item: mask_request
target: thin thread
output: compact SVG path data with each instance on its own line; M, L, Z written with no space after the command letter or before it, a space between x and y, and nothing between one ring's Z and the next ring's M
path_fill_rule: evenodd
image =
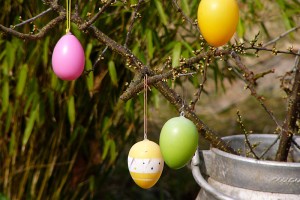
M66 0L66 24L67 28L66 29L66 33L70 32L71 22L71 0Z
M144 139L147 139L147 96L148 86L147 84L148 80L147 73L144 77Z

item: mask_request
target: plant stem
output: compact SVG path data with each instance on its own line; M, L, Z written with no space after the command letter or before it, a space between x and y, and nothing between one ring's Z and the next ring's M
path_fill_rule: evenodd
M296 72L295 76L291 96L290 94L288 109L287 115L283 125L279 146L276 156L276 160L279 161L287 161L289 150L291 146L293 134L298 132L299 127L297 125L297 120L299 119L300 113L300 64L299 60L300 58L298 55L296 58L295 64ZM300 51L299 49L298 54Z

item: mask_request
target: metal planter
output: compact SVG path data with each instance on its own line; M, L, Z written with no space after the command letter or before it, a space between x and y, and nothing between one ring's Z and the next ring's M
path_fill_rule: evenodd
M275 156L278 145L277 135L263 134L251 134L249 138L250 143L258 146L253 150L258 156L262 155L270 145L274 143L273 147L259 160L247 157L239 156L227 153L215 148L206 151L196 151L192 161L192 170L196 182L202 187L196 199L205 200L225 199L256 200L262 199L267 200L300 200L300 150L294 146L291 148L290 157L294 162L279 162L271 161ZM244 155L250 150L245 143L245 135L235 135L221 138ZM294 137L295 142L300 143L300 138Z

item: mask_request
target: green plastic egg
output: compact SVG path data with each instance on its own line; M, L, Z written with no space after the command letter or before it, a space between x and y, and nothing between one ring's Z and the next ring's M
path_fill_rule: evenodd
M161 150L162 155L165 162L170 168L177 169L184 167L192 158L197 148L198 144L198 133L197 129L195 125L192 121L182 116L172 118L165 123L161 131L160 136L159 143Z

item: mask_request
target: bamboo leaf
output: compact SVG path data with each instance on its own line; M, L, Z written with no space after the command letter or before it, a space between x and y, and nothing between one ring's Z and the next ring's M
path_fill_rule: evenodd
M105 159L107 155L112 142L112 140L110 139L106 140L105 139L104 147L102 155L102 160L104 160Z
M244 38L243 37L245 33L245 29L243 20L240 18L238 24L237 29L237 33L240 38Z
M118 84L117 74L114 61L110 60L108 64L108 68L110 77L113 84L113 85L117 86Z
M13 66L15 61L15 48L13 44L11 42L7 41L6 44L6 61L8 65L8 68L11 69L12 69Z
M24 90L25 85L27 77L28 70L28 66L29 65L25 64L20 68L19 77L18 75L18 80L16 88L16 96L18 97L22 95Z
M0 200L9 200L9 198L4 195L5 194L0 193Z
M50 37L46 37L43 41L43 65L46 66L48 65L49 51L49 45Z
M12 106L9 106L7 111L6 118L5 133L9 133L8 132L12 124L11 122L12 120L12 115L13 113ZM15 106L14 109L16 109Z
M116 150L116 145L114 141L112 140L111 139L110 152L110 158L109 165L113 164L116 159L118 154Z
M190 6L187 0L182 0L181 3L183 12L187 15L190 15Z
M75 102L74 97L73 95L69 97L68 102L68 118L71 125L73 126L75 122L76 115L75 106Z
M92 43L88 43L88 44L85 50L85 58L87 61L90 57L91 52L93 47Z
M34 110L31 110L30 116L26 124L25 132L24 133L22 142L23 146L24 147L27 143L30 137L36 120L38 113L39 109L39 105L37 105Z
M86 76L86 80L87 86L89 91L92 91L94 87L94 73L90 73ZM87 59L86 62L86 70L91 70L92 68L92 63L90 59Z
M152 31L149 29L147 29L146 32L147 46L148 56L150 60L153 58L154 49L153 46Z
M172 67L178 67L179 65L179 61L181 53L181 48L182 46L180 42L177 42L174 47L173 49L172 56Z
M9 145L9 155L11 155L15 154L16 141L15 134L16 133L12 132Z
M10 93L9 88L9 79L6 77L4 80L3 86L2 89L2 112L6 112L8 108L9 104L9 97Z
M164 11L162 4L160 0L154 0L156 7L162 23L166 26L167 26L168 22L168 18L165 12Z

